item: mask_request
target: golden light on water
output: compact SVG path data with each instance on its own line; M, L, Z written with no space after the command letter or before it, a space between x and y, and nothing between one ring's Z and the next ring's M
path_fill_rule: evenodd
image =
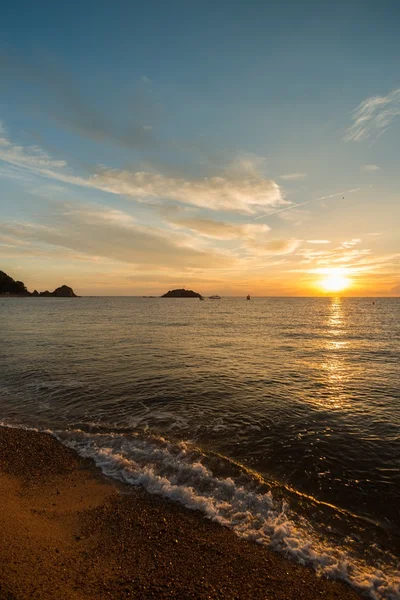
M352 282L347 276L345 269L341 268L328 268L323 270L324 277L319 281L319 286L323 291L328 292L340 292L350 287Z

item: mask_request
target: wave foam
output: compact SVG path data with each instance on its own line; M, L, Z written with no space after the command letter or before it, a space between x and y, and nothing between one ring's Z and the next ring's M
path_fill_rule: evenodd
M345 581L357 590L376 600L400 600L400 572L385 565L373 566L364 562L348 549L343 547L337 548L327 539L322 539L307 520L294 518L285 500L276 498L271 491L264 493L231 477L216 476L207 464L206 455L186 442L173 444L161 438L143 438L118 434L89 433L76 430L54 434L63 444L75 450L82 456L92 458L105 475L135 486L143 486L148 492L166 497L179 502L190 509L199 510L212 520L230 528L240 537L266 545L301 563L313 566L318 574Z

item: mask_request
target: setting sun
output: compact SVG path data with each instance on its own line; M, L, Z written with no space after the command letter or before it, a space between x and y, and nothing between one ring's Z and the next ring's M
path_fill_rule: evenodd
M346 275L344 269L340 268L331 268L324 271L325 277L321 280L319 284L322 289L327 292L339 292L344 290L351 286L351 282Z

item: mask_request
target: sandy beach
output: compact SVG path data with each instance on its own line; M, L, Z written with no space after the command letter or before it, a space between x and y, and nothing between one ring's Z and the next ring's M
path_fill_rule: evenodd
M0 485L2 504L0 515L0 600L51 599L113 599L128 598L231 599L310 600L317 599L354 600L360 597L343 583L318 578L310 569L294 564L264 547L240 539L231 531L206 520L202 515L139 489L132 489L105 479L91 463L80 458L46 434L0 427Z

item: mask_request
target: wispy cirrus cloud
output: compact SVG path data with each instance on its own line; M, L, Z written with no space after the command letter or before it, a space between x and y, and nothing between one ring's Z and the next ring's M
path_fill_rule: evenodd
M353 124L348 128L344 137L345 141L361 141L371 137L378 137L384 133L388 127L396 117L400 116L400 88L394 90L385 96L376 96L368 98L359 104L352 114Z
M46 153L38 146L24 146L16 144L9 138L6 130L0 120L0 160L8 165L8 169L0 169L0 176L11 178L15 180L25 181L32 176L36 176L82 187L93 187L89 179L81 176L74 175L68 168L66 161L54 159Z
M343 248L351 248L355 246L360 244L363 241L359 238L353 238L353 239L342 242L340 247Z
M244 250L248 256L258 257L275 256L291 254L299 247L301 241L294 238L284 239L269 239L270 227L263 224L236 224L214 221L207 219L187 219L184 225L194 232L207 237L223 240L236 240L239 244L238 250Z
M280 188L274 181L260 176L230 176L226 172L220 176L192 179L186 179L167 176L160 173L142 172L104 168L103 167L89 180L93 186L108 192L134 198L140 201L162 198L178 201L182 203L215 210L224 210L254 213L268 206L274 207L284 203Z
M381 168L377 165L373 164L367 164L362 166L362 170L365 172L369 172L370 173L378 171Z
M219 176L205 177L196 179L168 176L158 172L109 168L105 166L99 166L93 175L87 177L73 174L64 160L54 160L38 147L24 147L13 143L6 135L3 126L0 130L0 160L20 169L37 175L69 184L98 190L134 199L140 202L153 202L159 199L167 199L194 206L216 210L234 211L251 214L269 207L276 207L285 203L279 185L274 181L252 171L232 169L228 166Z
M341 247L330 251L303 249L298 250L297 254L301 259L301 263L307 265L308 272L316 272L312 269L330 268L333 266L344 266L356 273L366 271L395 266L398 261L399 254L390 254L374 256L369 248L350 248Z
M259 256L278 255L284 255L293 254L298 248L302 241L294 238L284 239L274 239L262 241L258 239L254 239L250 238L243 244L251 253Z
M301 241L293 238L285 239L269 239L270 228L267 224L244 223L232 223L196 217L179 217L179 210L173 207L171 209L161 210L161 214L165 214L167 222L178 228L188 229L196 234L209 238L225 241L235 240L239 245L234 251L245 251L244 261L252 256L255 259L270 256L275 256L291 254L299 247Z
M24 147L19 145L14 144L8 139L6 130L2 122L0 120L0 159L11 165L28 168L29 169L36 169L40 170L45 169L58 169L66 166L66 162L62 160L55 160L37 146Z
M297 172L293 173L285 174L278 176L281 178L279 179L288 180L295 180L302 179L306 177L307 177L307 173L301 172Z
M236 239L263 236L270 231L270 226L263 224L247 224L231 223L209 219L195 217L189 218L172 218L167 219L169 223L180 228L187 229L206 237L222 240L232 240Z
M28 243L36 245L44 244L50 253L51 247L62 248L91 257L101 257L130 264L185 269L189 268L216 269L234 265L235 259L230 253L212 249L205 249L196 244L196 240L188 236L181 235L178 239L169 231L137 224L129 214L92 204L60 203L50 203L45 215L35 222L26 222L16 221L0 224L0 235L15 246Z
M397 268L400 255L397 253L373 255L371 248L363 247L361 238L355 238L342 242L334 248L329 249L304 247L299 249L296 254L300 262L308 273L320 273L322 269L329 269L333 267L343 267L350 273L355 276L370 272L377 273L387 271L391 271ZM300 267L299 271L304 270Z
M329 240L321 239L315 239L311 240L307 240L307 243L312 244L329 244L330 242Z

